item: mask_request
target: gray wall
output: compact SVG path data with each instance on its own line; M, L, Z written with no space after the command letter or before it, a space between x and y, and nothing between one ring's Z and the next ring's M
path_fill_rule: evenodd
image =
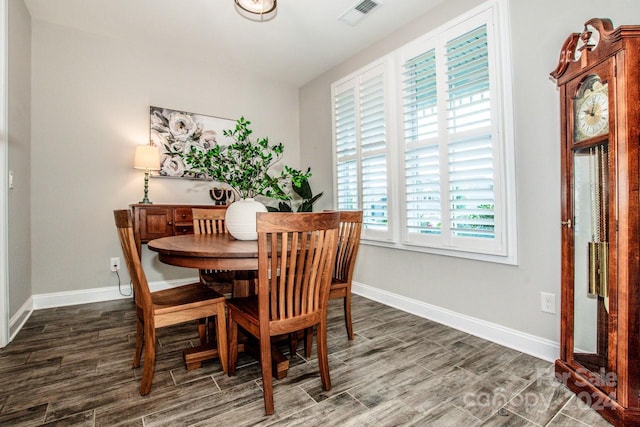
M561 45L570 32L580 32L585 21L593 17L609 17L615 25L640 24L640 2L633 0L565 0L560 2L549 0L530 1L512 0L509 4L513 56L516 174L519 265L511 266L362 245L354 279L358 282L480 319L557 342L559 337L560 314L552 315L540 311L540 291L555 293L559 304L560 280L560 262L559 99L555 84L548 76L557 64ZM399 31L302 87L300 93L301 151L303 158L314 159L311 168L324 174L314 176L316 187L324 190L323 207L331 207L332 194L331 115L330 84L481 2L477 0L449 0L433 11L419 18Z
M9 317L12 317L29 298L32 292L31 281L31 233L30 229L31 195L30 180L31 130L30 125L31 105L31 18L22 0L9 0L8 5L8 169L14 173L14 188L8 191L8 250Z
M294 86L263 79L250 72L233 69L233 63L210 67L194 58L184 58L173 52L171 56L161 56L157 49L34 20L32 36L33 61L32 66L32 279L34 295L91 289L117 285L117 278L110 270L110 257L121 256L111 210L125 207L142 199L144 173L133 169L134 145L148 143L150 105L235 119L242 115L253 122L254 136L269 136L272 141L285 143L285 162L299 167L298 89ZM211 183L176 179L151 178L149 198L155 203L212 203L208 193ZM197 272L160 265L145 248L143 262L150 282L187 276L197 276ZM122 269L122 282L128 284L128 274Z

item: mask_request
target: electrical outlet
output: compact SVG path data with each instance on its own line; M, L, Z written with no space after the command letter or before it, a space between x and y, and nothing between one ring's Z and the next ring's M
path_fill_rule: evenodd
M541 311L549 313L554 314L556 313L556 309L555 294L543 292L541 292Z
M120 259L119 257L112 257L110 263L111 271L116 272L114 271L118 271L121 268Z

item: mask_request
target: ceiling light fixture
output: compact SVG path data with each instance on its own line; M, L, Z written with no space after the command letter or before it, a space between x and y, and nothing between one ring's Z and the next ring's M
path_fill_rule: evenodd
M277 0L234 0L237 12L247 19L255 21L268 21L274 18L277 13Z

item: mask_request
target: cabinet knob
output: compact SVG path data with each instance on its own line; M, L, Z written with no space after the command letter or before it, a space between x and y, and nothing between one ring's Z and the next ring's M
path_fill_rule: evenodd
M170 226L174 225L173 224L172 221L169 221L168 224Z
M180 216L184 219L186 218L186 214L184 213Z
M561 225L566 226L567 226L567 228L571 229L572 227L572 223L571 219L566 220L568 221L561 221Z

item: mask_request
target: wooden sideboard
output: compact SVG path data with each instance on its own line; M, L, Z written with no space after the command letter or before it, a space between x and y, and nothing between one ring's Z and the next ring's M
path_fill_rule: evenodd
M226 209L227 205L194 205L160 204L130 204L132 211L134 234L138 251L141 255L141 244L154 239L169 236L193 233L193 227L192 208L221 209Z

